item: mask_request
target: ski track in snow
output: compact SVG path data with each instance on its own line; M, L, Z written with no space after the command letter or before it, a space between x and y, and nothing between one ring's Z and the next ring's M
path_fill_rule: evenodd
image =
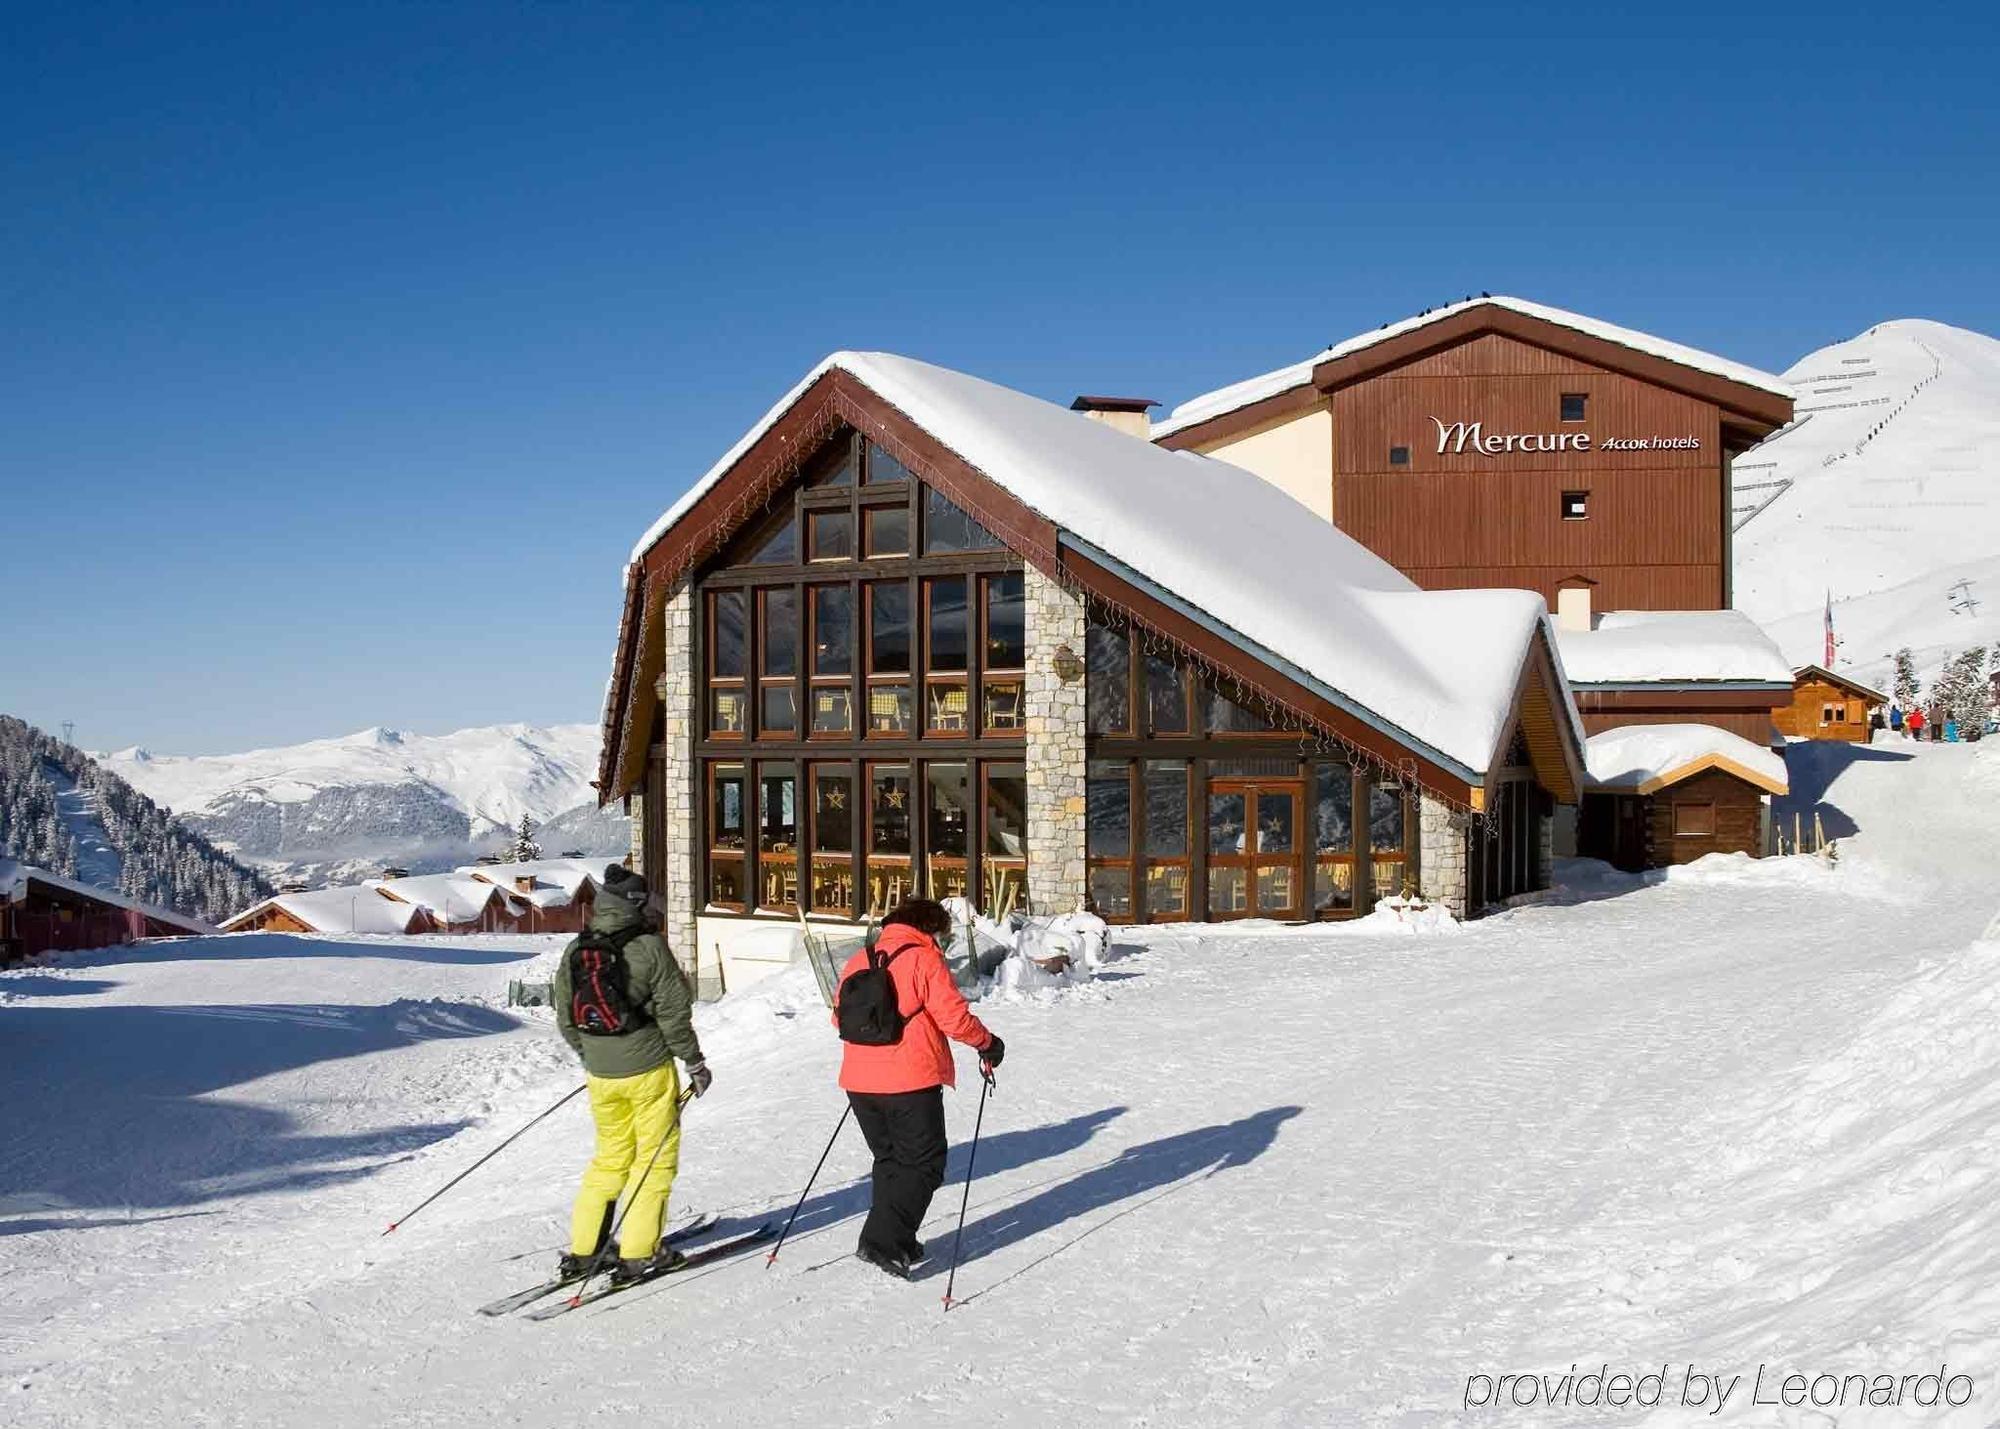
M906 1286L847 1257L865 1200L866 1153L849 1127L775 1269L754 1253L541 1325L472 1313L548 1269L588 1147L588 1113L567 1106L391 1238L381 1228L561 1095L579 1075L546 1021L503 1009L506 980L547 970L561 939L325 940L271 936L161 943L0 974L8 1119L0 1135L0 1417L19 1426L270 1423L882 1423L916 1412L987 1424L1622 1423L1612 1410L1461 1412L1467 1374L1631 1367L1975 1368L1981 1393L1954 1424L1992 1423L2000 1398L2000 1213L1976 1208L1995 1168L1998 946L1974 943L2000 902L1992 792L2000 786L2000 749L1891 745L1794 751L1794 799L1850 837L1839 861L1717 859L1649 881L1578 874L1572 891L1439 937L1205 927L1121 932L1119 960L1090 988L980 1007L1010 1045L981 1143L954 1312L939 1306L966 1149L960 1143L925 1231L934 1259ZM840 1113L835 1042L807 972L801 969L700 1012L717 1088L689 1111L674 1213L718 1212L718 1234L786 1211ZM947 1103L954 1139L970 1135L978 1088L971 1077ZM1731 1410L1730 1424L1826 1421Z
M98 799L80 788L72 777L52 764L46 764L45 771L55 789L58 814L75 842L77 857L76 880L95 886L115 890L119 888L123 867L121 855L107 840Z

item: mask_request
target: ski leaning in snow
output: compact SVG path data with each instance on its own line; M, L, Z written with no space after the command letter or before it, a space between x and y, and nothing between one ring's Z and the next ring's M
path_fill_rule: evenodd
M489 1316L505 1315L550 1294L586 1279L591 1272L565 1277L558 1277L479 1307L479 1314ZM716 1217L711 1214L701 1216L669 1232L662 1245L678 1245L705 1231L714 1224Z
M596 1289L576 1295L528 1313L527 1319L542 1321L634 1288L721 1260L766 1241L775 1233L772 1223L766 1221L749 1232L703 1248L672 1263L660 1265L630 1280L608 1282Z

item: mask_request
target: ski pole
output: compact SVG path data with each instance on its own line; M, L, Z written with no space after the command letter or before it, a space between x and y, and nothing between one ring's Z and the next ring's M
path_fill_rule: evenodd
M959 1259L970 1188L973 1178L980 1132L983 1124L983 1113L989 1094L995 1090L995 1081L991 1066L981 1062L982 1093L975 1123L975 1130L968 1156L968 1165L962 1196L960 1217L954 1239L946 1289L943 1299L944 1310L948 1313L954 1303L952 1292L955 1285L955 1272Z
M494 1148L402 1216L390 1223L382 1235L387 1236L474 1172L539 1122L553 1113L584 1090L586 1084L580 1084L550 1107L540 1113Z
M577 1292L570 1298L570 1308L579 1305L590 1278L613 1254L622 1225L645 1181L649 1178L672 1129L668 1127L668 1132L663 1134L639 1179L633 1184L634 1190L625 1200L605 1237L604 1242L589 1272L579 1284ZM676 1114L697 1095L692 1087L679 1096L676 1105Z
M831 1151L852 1110L851 1102L846 1108L815 1167L776 1244L767 1257L767 1268L774 1264L783 1245Z

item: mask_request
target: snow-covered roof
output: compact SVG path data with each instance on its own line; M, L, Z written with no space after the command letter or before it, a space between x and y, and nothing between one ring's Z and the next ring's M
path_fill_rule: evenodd
M1452 304L1343 340L1302 361L1193 397L1174 408L1163 420L1152 425L1151 436L1156 439L1311 382L1313 370L1322 363L1354 353L1481 306L1498 307L1784 397L1794 396L1794 389L1779 377L1693 348L1576 313L1509 296L1491 296Z
M558 858L492 865L469 865L455 870L456 874L496 886L511 895L531 902L540 908L564 907L575 900L585 885L600 886L609 860ZM524 877L532 880L532 886L525 891L519 889L517 881Z
M203 921L167 908L146 903L119 892L58 875L42 868L0 857L0 899L14 901L25 897L31 880L106 904L138 912L149 918L174 925L196 935L213 933L217 929Z
M1226 627L1252 650L1298 668L1374 719L1476 776L1489 768L1516 694L1520 673L1546 606L1537 594L1515 590L1423 591L1379 557L1264 480L1229 463L1158 448L1053 403L967 375L890 353L838 352L817 365L648 530L633 552L636 564L824 373L837 368L852 375L979 471L1074 539Z
M427 914L415 904L388 899L369 886L356 885L277 895L231 918L224 929L236 929L267 908L277 907L315 932L399 935L409 933Z
M1793 670L1769 635L1745 613L1733 610L1709 611L1610 611L1598 617L1592 630L1557 629L1559 651L1569 681L1576 686L1731 682L1791 686Z
M1650 793L1711 768L1721 768L1774 795L1788 792L1786 764L1781 756L1733 733L1705 724L1681 723L1619 726L1590 737L1585 746L1587 774L1591 787Z
M1817 664L1808 664L1798 667L1793 673L1794 681L1809 678L1819 678L1838 685L1877 703L1887 704L1891 701L1889 695L1853 677L1839 673Z
M439 923L449 925L478 922L496 897L512 906L515 901L494 884L458 874L434 874L366 881L363 886L376 890L381 894L419 907Z

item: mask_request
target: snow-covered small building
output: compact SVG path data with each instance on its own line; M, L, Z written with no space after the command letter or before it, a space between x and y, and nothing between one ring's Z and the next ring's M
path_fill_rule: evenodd
M1889 704L1888 694L1821 666L1808 664L1794 671L1790 697L1773 709L1773 722L1779 734L1793 738L1868 743L1875 714Z
M1773 742L1772 709L1791 697L1793 670L1772 638L1744 612L1721 609L1686 611L1623 610L1602 612L1583 624L1557 619L1557 639L1564 668L1586 731L1593 736L1621 725L1703 723L1767 746Z
M254 931L359 935L407 935L437 931L428 913L416 904L384 896L376 887L354 885L301 892L283 893L259 903L230 918L221 927L222 932L247 932Z
M1682 864L1715 852L1761 854L1768 851L1771 834L1770 799L1789 790L1785 761L1770 749L1708 724L1660 724L1621 726L1592 736L1586 745L1587 784L1577 826L1577 852L1631 871Z
M125 944L144 938L211 934L216 929L197 919L10 859L0 858L0 966L51 951L74 951Z
M417 907L428 917L430 931L445 933L501 933L525 930L530 907L525 900L511 895L494 883L458 873L408 876L365 881L363 886L385 898Z
M608 861L577 858L556 858L512 863L470 865L456 869L456 875L494 886L523 905L519 929L531 932L580 932L588 923Z
M691 963L757 920L806 915L853 922L914 893L1052 915L1086 905L1113 921L1351 917L1410 887L1464 912L1547 882L1551 808L1581 796L1581 731L1558 665L1544 600L1529 590L1426 590L1257 475L1210 457L1165 450L1074 410L903 356L842 352L822 361L645 533L633 555L607 699L600 797L632 801L635 863L666 896L669 941Z

